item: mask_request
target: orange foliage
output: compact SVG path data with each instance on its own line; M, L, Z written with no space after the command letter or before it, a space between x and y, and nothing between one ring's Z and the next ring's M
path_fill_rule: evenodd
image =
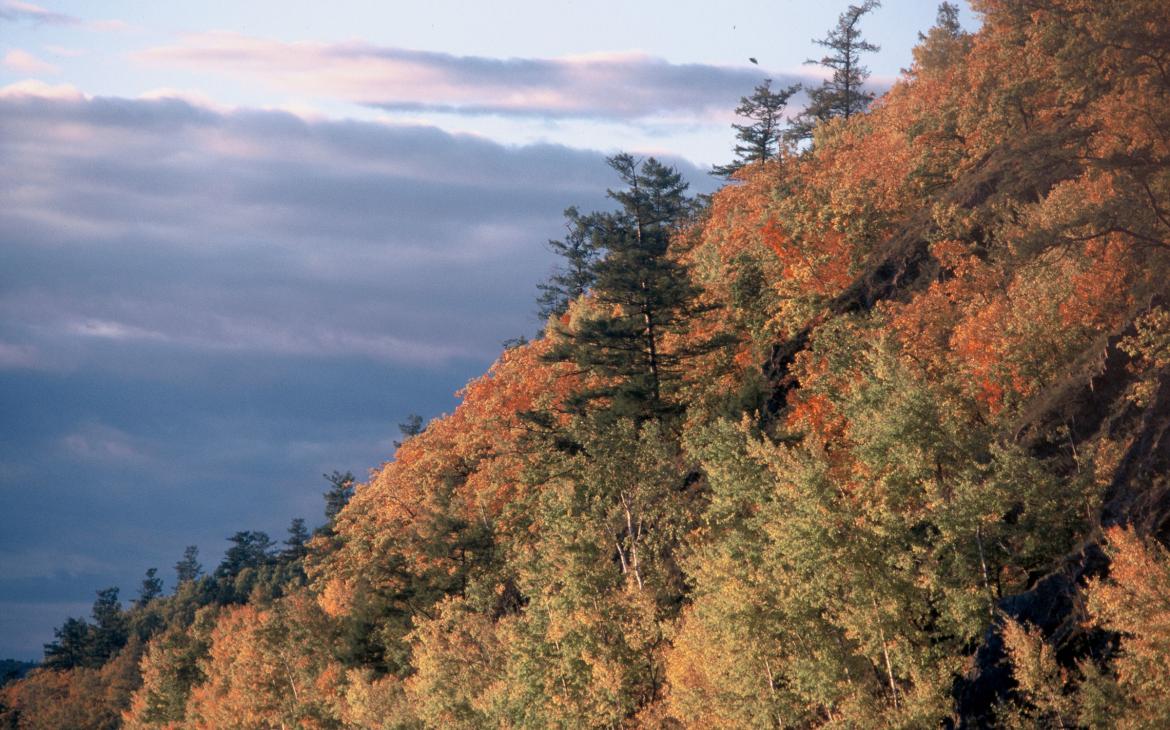
M417 571L451 571L456 567L451 558L427 549L427 525L443 517L459 518L469 523L487 523L500 532L509 527L496 521L502 509L516 499L522 461L518 444L529 428L520 414L562 402L575 380L565 375L568 366L541 361L550 344L547 338L505 351L485 376L473 380L461 391L462 401L453 414L433 420L422 433L401 445L394 461L388 463L360 488L335 525L342 546L309 571L320 579L322 608L336 616L351 610L356 593L379 575L373 566L389 552L404 557Z
M311 598L305 595L292 595L267 608L246 605L229 609L221 615L211 635L212 644L209 657L203 668L207 681L193 689L187 708L187 722L192 727L210 730L227 727L265 729L275 727L325 728L335 726L336 702L341 693L341 670L330 654L330 629Z
M0 688L0 721L4 726L32 730L58 730L62 728L74 728L78 730L112 730L120 726L121 713L129 705L131 696L139 684L137 667L143 646L134 638L120 653L100 668L78 667L62 671L36 669L24 679Z
M1114 664L1117 681L1129 706L1115 709L1117 726L1124 728L1165 727L1170 723L1170 592L1170 554L1161 544L1140 538L1132 529L1112 528L1107 535L1111 563L1109 579L1092 581L1088 588L1088 607L1094 620L1107 629L1122 633L1121 652Z

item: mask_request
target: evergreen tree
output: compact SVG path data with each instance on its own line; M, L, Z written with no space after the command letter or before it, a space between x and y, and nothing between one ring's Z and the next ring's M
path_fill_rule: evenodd
M564 212L567 233L564 240L549 240L548 247L564 260L564 264L552 274L547 282L537 285L540 292L538 299L538 315L542 321L564 313L571 302L583 294L593 285L598 252L591 239L595 216L583 216L576 207L569 207Z
M330 488L324 495L326 504L325 509L325 516L331 527L337 516L353 496L356 481L354 475L349 471L342 473L335 470L331 474L323 475L330 484Z
M308 552L307 543L311 536L304 519L299 517L293 519L288 530L289 537L284 542L285 548L281 555L282 559L289 561L294 561L304 557Z
M175 566L177 581L178 585L196 580L202 573L202 566L198 560L198 547L194 545L190 545L185 548L183 557Z
M83 619L69 617L61 627L54 629L54 641L44 645L44 657L43 666L50 669L62 670L84 665L89 657L92 627Z
M424 429L423 419L419 414L411 413L407 417L405 422L399 424L399 428L404 437L409 438L420 434Z
M834 118L848 118L866 110L876 96L862 87L869 76L869 70L861 64L861 53L879 51L878 46L863 39L859 25L863 15L881 6L879 0L866 0L860 5L851 5L847 11L839 16L837 27L829 31L826 38L813 41L830 51L819 60L809 59L806 63L819 65L832 71L832 76L819 87L808 91L809 105L794 119L785 136L795 142L811 139L816 125Z
M408 440L422 433L424 429L424 419L419 415L415 413L411 413L406 418L406 420L398 425L399 430L403 437L401 441L397 440L393 442L396 449L400 447ZM352 475L350 477L352 481Z
M90 636L88 666L99 667L116 654L128 641L128 627L127 618L118 599L119 590L116 586L97 591L97 598L94 603L91 612L94 623Z
M163 593L163 582L161 578L157 577L158 568L149 568L146 573L139 590L139 595L135 602L138 607L143 607Z
M919 45L913 50L916 69L920 72L926 69L942 69L948 67L964 56L970 47L970 37L965 34L959 21L959 7L951 2L942 2L938 8L935 25L925 33L918 32Z
M274 543L266 533L261 531L240 531L227 539L234 544L227 551L223 560L216 570L215 576L233 578L246 568L256 568L268 564L272 557L271 553Z
M626 187L607 192L622 207L614 213L593 216L594 245L606 252L595 268L593 312L580 318L562 331L563 341L550 352L550 359L574 362L585 371L602 376L608 383L577 393L569 405L578 409L598 399L608 399L613 414L642 420L681 410L682 404L671 397L683 378L683 366L691 359L725 343L721 338L667 348L663 338L685 332L694 317L706 310L697 304L699 289L691 282L687 270L668 254L669 235L695 208L685 193L688 185L677 171L651 158L643 162L621 153L608 160Z
M784 110L790 97L801 89L800 83L775 92L771 90L771 79L767 79L757 87L751 97L741 97L741 102L734 112L741 117L752 121L747 124L733 124L738 141L734 149L737 158L731 163L713 168L712 175L729 177L745 165L767 161L777 155L784 121Z

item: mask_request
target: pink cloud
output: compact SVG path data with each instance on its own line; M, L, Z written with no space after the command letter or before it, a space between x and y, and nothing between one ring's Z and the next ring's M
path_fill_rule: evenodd
M32 75L56 74L60 72L58 67L33 55L21 49L13 49L8 51L1 62L8 69L21 73Z
M549 59L498 59L376 46L364 43L287 43L220 31L184 36L178 43L149 49L134 56L141 63L175 65L196 70L236 76L245 75L287 92L337 99L399 111L424 110L458 113L633 119L670 114L706 119L735 107L739 97L764 79L760 69L699 64L676 64L640 53L592 54ZM774 74L787 83L798 78L793 74Z

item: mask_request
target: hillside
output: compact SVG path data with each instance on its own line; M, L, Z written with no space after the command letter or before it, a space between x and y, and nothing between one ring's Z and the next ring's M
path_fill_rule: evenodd
M43 669L0 690L0 717L12 727L244 728L661 727L1170 727L1170 65L1170 5L1160 0L979 0L983 28L972 36L945 24L926 32L906 76L864 113L824 120L810 142L743 168L709 201L693 201L663 165L615 157L614 212L579 215L575 228L602 252L586 291L551 317L542 337L505 350L489 372L466 386L459 408L412 434L311 541L274 557L238 553L239 562L100 620L88 630L118 645Z

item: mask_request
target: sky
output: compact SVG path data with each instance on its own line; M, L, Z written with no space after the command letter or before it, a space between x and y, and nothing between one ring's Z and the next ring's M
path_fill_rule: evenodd
M96 590L116 584L131 601L147 568L157 567L170 585L185 545L198 545L205 568L215 568L232 533L256 528L281 540L294 516L321 523L326 472L352 470L360 479L392 457L398 424L415 412L429 419L454 408L458 389L491 365L505 340L537 331L535 289L556 263L545 242L562 234L564 207L607 208L605 189L617 183L604 158L622 150L674 164L700 193L717 187L705 170L730 160L737 100L761 82L820 84L821 70L805 64L846 3L668 1L376 1L31 2L0 0L0 378L0 658L36 659L66 617L87 615ZM934 23L935 1L890 0L863 21L864 36L882 48L867 58L874 90L889 88L909 64L917 33ZM978 19L962 4L964 24L973 29Z

